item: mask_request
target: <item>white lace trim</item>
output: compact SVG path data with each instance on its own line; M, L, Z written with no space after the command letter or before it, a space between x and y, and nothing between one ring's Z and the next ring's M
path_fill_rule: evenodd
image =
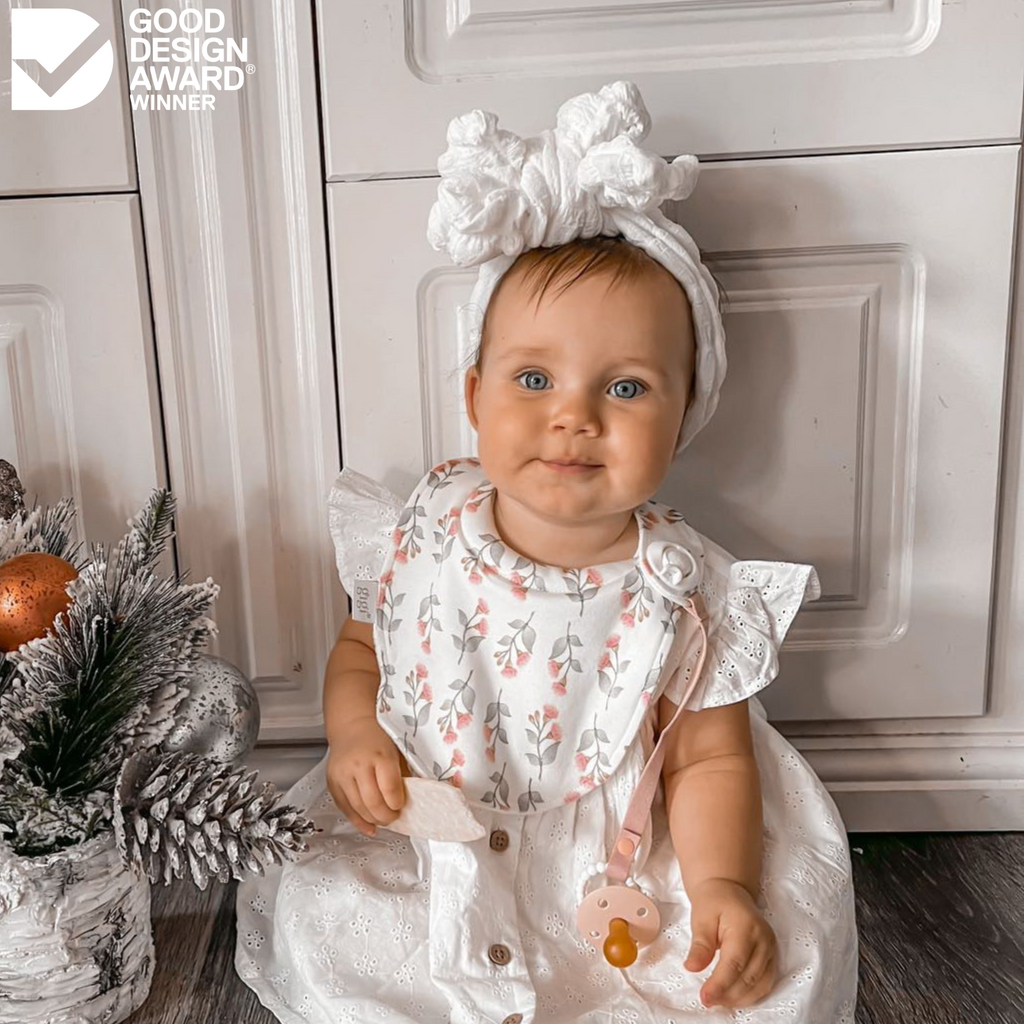
M750 697L775 679L779 670L778 651L797 612L805 601L817 599L822 591L815 567L809 564L759 560L733 560L722 548L706 539L705 572L699 588L708 609L708 655L702 676L686 706L691 711L731 704ZM685 658L661 693L677 704L686 689L700 653L697 645Z
M406 502L374 479L345 466L335 479L328 497L328 525L335 547L337 569L342 585L349 596L353 596L355 579L377 581L391 540L392 533Z

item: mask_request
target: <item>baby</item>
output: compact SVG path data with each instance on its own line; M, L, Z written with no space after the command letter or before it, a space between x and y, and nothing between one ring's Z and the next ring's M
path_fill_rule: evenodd
M488 308L481 348L465 379L466 409L478 437L479 463L494 487L494 519L503 543L532 561L569 568L627 559L637 546L638 529L633 510L657 491L671 465L692 383L695 353L689 303L677 280L650 257L621 239L600 238L523 254L502 279ZM777 969L775 936L756 904L761 868L761 798L746 701L684 714L667 750L663 770L669 826L692 909L693 940L684 965L691 971L703 970L722 946L717 968L700 992L705 1006L745 1007L763 998L773 987ZM410 774L397 747L376 721L376 695L380 683L370 625L348 619L327 664L323 707L329 746L328 785L339 808L365 835L393 821L404 804L402 774ZM677 707L663 696L659 702L659 729L671 720Z
M656 210L662 197L684 198L696 182L696 159L681 155L670 165L635 146L650 125L635 85L618 82L564 103L556 130L525 141L497 128L495 116L478 110L453 121L428 237L460 264L481 266L469 311L484 311L471 329L463 396L479 453L432 465L406 499L346 466L333 486L328 507L341 580L354 604L328 660L323 688L327 755L286 795L322 827L301 859L239 884L237 970L283 1020L468 1024L678 1023L692 1019L854 1024L857 948L849 849L836 805L807 762L769 723L755 694L777 677L779 647L802 602L821 593L812 565L735 559L654 496L683 449L714 411L726 364L717 288L688 235ZM417 834L399 821L422 785L461 801L472 813L477 838ZM605 905L600 923L583 911Z

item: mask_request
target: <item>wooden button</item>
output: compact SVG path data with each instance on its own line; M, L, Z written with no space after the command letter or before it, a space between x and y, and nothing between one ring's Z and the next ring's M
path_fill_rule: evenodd
M521 1024L523 1017L521 1013L513 1013L503 1018L502 1024Z
M495 943L490 946L488 950L488 955L490 960L497 965L502 966L507 965L511 959L511 954L507 946L499 943Z
M509 844L509 840L508 833L504 830L499 828L492 831L490 835L489 844L491 849L495 851L502 851L506 850Z

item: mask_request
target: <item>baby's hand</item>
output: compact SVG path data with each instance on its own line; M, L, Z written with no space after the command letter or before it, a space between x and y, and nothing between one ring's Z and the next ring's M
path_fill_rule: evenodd
M715 878L702 882L691 896L691 921L692 943L683 967L695 972L704 970L713 959L716 949L721 948L718 964L700 991L704 1006L746 1007L758 1002L770 993L775 984L777 944L774 932L764 919L748 891L737 882Z
M350 721L332 735L327 768L327 786L337 806L360 831L371 836L376 833L376 824L387 825L395 820L405 801L405 789L402 780L402 768L405 763L397 747L372 715Z

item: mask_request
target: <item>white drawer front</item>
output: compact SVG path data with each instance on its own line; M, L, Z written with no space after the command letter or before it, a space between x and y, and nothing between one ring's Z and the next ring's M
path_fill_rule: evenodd
M454 5L430 0L378 0L317 4L328 180L434 174L450 117L477 107L498 113L500 126L525 137L551 127L560 102L621 77L638 84L655 121L647 145L664 156L690 151L704 157L918 147L969 142L1019 140L1024 89L1024 23L1017 0L943 4L936 0L892 0L886 3L710 3L672 0L629 4L601 0L581 6L565 0L530 2L528 15L512 0L468 0Z

